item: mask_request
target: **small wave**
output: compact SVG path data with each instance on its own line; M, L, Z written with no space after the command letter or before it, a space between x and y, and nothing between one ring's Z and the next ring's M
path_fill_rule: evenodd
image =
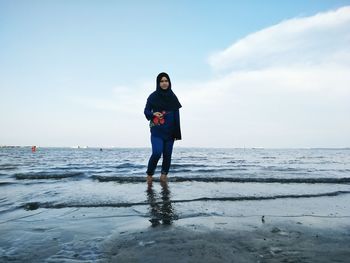
M182 173L186 172L197 173L218 173L222 172L239 171L244 171L248 170L248 168L240 167L235 167L231 168L216 168L198 169L175 169L171 172L176 173Z
M4 203L8 202L8 199L5 197L1 198L0 199L0 203L4 204Z
M244 163L247 161L242 159L236 159L238 160L233 160L226 162L229 163Z
M323 171L335 172L333 171L339 172L343 172L345 173L350 172L350 169L315 169L315 171L320 171L325 172Z
M34 179L60 179L76 177L84 175L84 173L82 172L78 172L58 173L50 173L41 172L37 173L33 173L17 174L14 175L17 180Z
M59 166L51 168L51 170L63 170L61 171L70 170L74 170L85 169L88 167L84 166L86 167L80 166Z
M218 168L214 168L216 169L204 169L192 170L193 172L210 173L222 172L235 171L244 171L249 169L245 168L220 168L222 169Z
M239 164L236 166L233 167L263 167L261 165L249 164Z
M265 167L262 167L262 169L266 170L281 171L302 171L304 170L299 168L285 167L269 166Z
M90 208L97 207L128 207L140 205L145 205L150 204L146 202L124 203L92 203L88 204L80 203L53 203L45 202L47 203L34 202L30 202L20 206L20 208L24 208L26 210L35 210L41 208L57 208L55 209L64 208L69 208L73 207L80 208L87 208L92 207Z
M328 157L325 156L303 156L299 157L296 158L300 159L324 159Z
M132 163L130 162L126 162L124 163L118 164L118 165L114 167L118 168L141 168L145 167L144 165Z
M242 178L234 177L169 177L168 180L170 182L206 182L210 183L213 182L222 182L253 183L306 183L313 184L317 183L334 184L346 184L350 183L350 177L340 178L271 178L241 177ZM111 181L121 183L132 183L145 182L146 178L145 177L135 176L92 176L92 178L101 182L106 182ZM158 181L159 179L155 177L153 180Z
M0 186L4 186L8 185L15 184L15 182L0 182Z
M164 201L152 202L152 205L157 204L182 203L194 202L203 201L255 201L268 200L290 198L311 198L331 196L336 196L344 194L350 194L350 191L337 191L333 192L329 192L313 194L302 194L298 195L294 194L281 195L265 196L248 196L208 197L203 197L194 199L190 199L170 200ZM80 208L84 208L107 207L127 207L145 205L150 205L150 203L146 201L141 202L135 202L131 203L127 202L121 203L61 203L53 203L45 202L47 203L33 202L29 202L19 207L27 210L35 210L39 208L49 208L53 209L68 208L73 208L71 207Z
M185 156L181 158L192 159L203 160L207 160L207 157L200 156L190 155L189 156Z
M14 170L18 168L18 167L17 165L9 164L0 164L0 170Z
M187 169L184 168L180 169L173 169L173 171L171 172L176 173L182 173L193 172L193 170L191 169Z
M201 164L171 164L171 167L176 169L178 168L193 167L207 167L207 165Z

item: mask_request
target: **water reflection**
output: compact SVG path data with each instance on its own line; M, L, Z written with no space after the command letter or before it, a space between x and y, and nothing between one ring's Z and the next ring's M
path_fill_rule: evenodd
M171 225L173 221L177 219L177 215L175 213L170 200L171 193L167 182L161 182L161 198L159 198L159 194L155 190L152 183L148 184L147 193L147 199L149 203L150 221L153 227L158 225L162 223L162 224L167 225Z

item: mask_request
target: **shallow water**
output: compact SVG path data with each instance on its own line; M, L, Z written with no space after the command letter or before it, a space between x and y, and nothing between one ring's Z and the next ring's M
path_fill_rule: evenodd
M320 227L325 230L340 228L340 234L349 228L348 223L350 207L350 149L220 149L174 148L172 162L168 178L168 184L159 184L159 178L161 159L151 188L146 183L146 168L151 148L127 149L113 149L39 148L33 154L30 147L16 147L0 149L0 225L3 233L0 237L0 262L84 262L88 261L105 262L105 258L111 256L106 251L107 244L124 244L122 236L132 231L133 228L144 231L147 227L164 232L170 229L150 226L167 225L194 227L213 224L216 228L225 230L232 227L254 229L263 225L268 225L279 219L300 221L306 226ZM155 244L160 240L154 240L149 244L136 241L136 250ZM135 242L132 233L130 243ZM261 222L264 215L265 223Z
M350 193L350 149L226 149L178 148L174 147L170 171L167 198L176 203L203 201L227 201L260 200L282 198L316 197L341 195ZM33 154L30 147L15 147L13 148L0 148L0 195L1 213L22 209L33 210L40 208L89 207L122 207L142 205L148 203L149 192L145 184L146 167L150 153L150 148L111 149L81 148L39 148ZM157 169L159 174L162 159L160 159ZM154 177L155 181L159 178L156 172ZM157 202L163 200L159 197L155 197Z

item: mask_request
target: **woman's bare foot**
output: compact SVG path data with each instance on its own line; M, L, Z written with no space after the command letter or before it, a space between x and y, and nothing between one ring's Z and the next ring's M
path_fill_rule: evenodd
M153 179L151 175L147 175L147 182L148 186L152 186L152 179Z
M167 175L165 174L161 174L160 179L161 182L167 182Z

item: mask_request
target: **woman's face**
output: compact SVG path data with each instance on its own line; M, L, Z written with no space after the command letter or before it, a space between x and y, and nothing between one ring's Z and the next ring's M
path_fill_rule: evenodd
M169 86L169 82L168 80L165 76L161 78L160 83L160 87L164 90L166 90Z

